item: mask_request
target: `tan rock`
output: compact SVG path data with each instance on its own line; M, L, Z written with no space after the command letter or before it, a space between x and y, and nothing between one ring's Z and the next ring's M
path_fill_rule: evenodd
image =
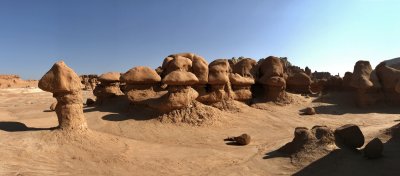
M54 97L57 99L57 104L55 108L59 123L59 128L63 130L82 130L87 129L87 125L83 113L83 109L81 89L80 84L81 84L79 76L70 68L62 61L55 63L53 67L45 74L39 82L39 87L45 91L52 92Z

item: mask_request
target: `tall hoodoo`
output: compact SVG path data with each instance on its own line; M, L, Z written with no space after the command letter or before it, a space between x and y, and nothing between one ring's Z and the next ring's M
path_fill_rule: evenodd
M229 77L230 72L231 74L231 68L229 63L228 60L224 59L217 59L210 63L209 66L208 84L210 85L211 89L206 94L199 97L198 100L203 103L210 104L223 101L225 100L232 99L233 97Z
M392 103L399 104L400 102L400 70L393 68L389 66L384 62L381 62L375 69L378 79L379 77L380 82L382 85L382 89L384 93L385 97L385 99L388 103Z
M381 86L378 80L376 75L373 71L369 61L363 61L361 60L356 62L353 73L350 83L350 87L351 86L356 89L357 93L356 101L358 106L363 107L375 104L381 97L379 90Z
M60 62L55 63L51 69L41 78L38 85L40 89L53 93L53 97L57 98L57 104L55 110L58 118L59 124L59 128L63 130L80 130L87 129L87 125L83 113L83 107L81 89L81 84L79 76L70 68L62 61L58 61Z
M240 59L237 63L231 64L233 69L229 76L230 82L232 86L232 89L234 93L234 99L239 101L248 102L252 99L251 85L255 84L254 75L254 70L255 66L257 63L256 61L250 58L242 58L244 59Z
M259 83L263 85L265 90L265 98L268 100L276 101L282 99L284 99L286 92L285 93L286 86L285 75L283 66L281 61L282 60L277 57L273 56L269 56L264 60L259 63L260 64L258 69L259 77L257 81Z
M206 92L206 85L208 82L208 78L209 70L207 61L201 56L198 55L193 53L177 53L179 54L174 54L170 55L166 58L164 60L162 67L163 72L162 73L162 77L164 77L171 72L177 70L185 71L193 73L198 79L199 81L194 85L192 85L192 88L196 90L199 94L200 95L204 95Z

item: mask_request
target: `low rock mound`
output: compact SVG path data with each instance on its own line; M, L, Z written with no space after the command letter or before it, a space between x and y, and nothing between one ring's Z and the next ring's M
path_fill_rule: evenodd
M158 120L162 122L163 123L172 123L181 125L202 126L208 126L218 124L218 123L221 119L223 117L220 110L210 106L204 105L201 103L195 101L189 106L185 108L181 109L177 109L169 112L158 117Z
M305 127L296 127L294 134L294 139L282 147L277 150L282 153L290 156L293 164L305 165L313 161L317 158L325 155L331 151L334 147L334 136L332 130L326 126L315 126L310 130Z

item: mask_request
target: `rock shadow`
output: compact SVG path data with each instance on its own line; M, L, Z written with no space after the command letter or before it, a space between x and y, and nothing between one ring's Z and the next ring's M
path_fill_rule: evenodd
M57 129L57 127L43 128L39 128L29 127L27 126L23 123L19 122L7 121L2 121L4 122L0 122L0 130L6 131L8 132L12 132L29 131L33 131L48 130L52 130Z
M389 105L384 102L380 102L374 105L367 107L362 108L357 106L355 100L353 93L349 92L331 92L327 94L319 97L314 100L313 99L313 103L325 103L318 106L313 106L317 114L343 115L344 114L363 114L372 113L393 114L400 114L400 109L395 106Z
M365 176L382 175L400 175L400 169L398 168L398 164L400 161L400 141L392 139L388 140L384 145L383 157L376 159L368 159L364 157L362 152L355 152L350 150L344 149L337 149L310 164L294 174L292 175L296 176L325 175L342 175L347 176L361 175Z

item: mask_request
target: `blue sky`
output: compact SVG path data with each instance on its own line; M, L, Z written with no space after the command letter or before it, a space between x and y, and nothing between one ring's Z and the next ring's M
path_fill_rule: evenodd
M392 0L234 0L146 0L139 1L108 0L0 0L0 73L18 74L27 79L38 79L58 60L63 60L79 74L97 73L98 74L109 71L117 71L124 72L135 66L144 65L156 68L167 55L180 52L193 52L205 57L209 62L215 59L243 56L257 59L271 55L288 57L293 64L303 67L308 66L313 70L328 71L334 74L352 70L355 62L361 59L370 60L373 66L384 60L400 56L400 1Z

